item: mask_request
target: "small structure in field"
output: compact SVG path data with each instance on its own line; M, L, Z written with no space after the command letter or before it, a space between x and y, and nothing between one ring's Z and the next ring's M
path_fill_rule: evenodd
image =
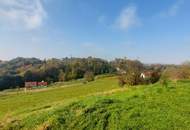
M25 89L32 89L32 88L37 86L37 82L25 82Z
M141 78L146 79L147 78L151 78L154 72L152 71L144 71L146 72L142 72L140 76Z
M38 86L47 87L48 83L43 81L42 82L38 82Z
M36 88L38 88L47 87L48 83L43 81L41 82L25 82L25 90L30 89L30 90Z

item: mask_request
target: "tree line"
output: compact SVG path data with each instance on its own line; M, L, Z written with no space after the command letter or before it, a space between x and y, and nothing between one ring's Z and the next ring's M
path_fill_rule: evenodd
M35 58L25 58L19 57L9 61L0 61L0 90L24 87L24 83L30 81L34 81L39 82L44 81L49 83L60 82L79 79L84 78L88 81L94 80L94 76L102 74L117 74L118 76L119 85L123 86L124 84L133 85L151 83L155 83L162 77L167 77L167 79L171 79L190 78L190 63L186 63L182 65L173 65L151 64L144 64L137 60L132 60L125 58L121 59L118 58L112 61L108 61L103 59L90 57L86 58L70 58L56 59L54 58L46 60L42 60ZM151 76L144 79L140 78L141 73L146 71L151 72Z
M54 59L56 58L46 60L42 60L35 58L22 58L20 57L9 61L1 62L0 63L0 90L19 87L23 87L24 86L24 82L31 81L45 81L49 83L66 81L78 79L85 77L90 78L86 76L105 74L108 73L114 73L115 70L113 66L111 66L110 62L107 61L99 58L87 57L89 58L72 58Z

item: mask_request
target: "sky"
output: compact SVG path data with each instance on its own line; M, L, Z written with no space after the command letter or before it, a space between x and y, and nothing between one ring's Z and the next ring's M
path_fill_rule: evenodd
M145 63L155 63L178 64L190 59L190 0L0 0L0 60L9 60L18 57L35 57L43 59L47 58L80 57L86 57L90 56L102 58L109 60L126 57L130 59L138 59Z

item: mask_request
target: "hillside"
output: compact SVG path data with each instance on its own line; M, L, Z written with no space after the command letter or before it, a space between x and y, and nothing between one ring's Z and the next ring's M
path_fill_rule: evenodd
M18 88L22 88L25 86L25 82L37 81L39 82L44 81L50 84L57 82L65 82L73 80L81 79L82 78L87 79L87 77L91 77L88 75L90 74L92 78L92 80L94 76L107 74L120 74L123 72L131 71L128 74L134 73L132 71L135 71L135 75L136 73L140 78L140 73L144 72L145 71L154 71L154 73L156 73L158 78L159 78L161 73L165 69L166 65L156 65L152 64L148 65L144 64L137 60L123 59L117 59L110 61L103 59L91 57L85 58L73 58L75 57L68 58L54 59L56 58L42 60L35 58L25 58L19 57L14 59L0 63L0 91L8 89Z
M131 87L129 88L120 88L118 87L116 78L112 77L113 78L103 78L87 84L78 83L63 87L48 88L42 91L35 91L27 94L21 93L20 94L14 93L5 93L0 95L1 113L1 127L6 126L7 129L41 129L48 129L77 130L86 129L107 130L140 129L190 129L190 86L190 81L180 81L176 83L169 83L168 87L164 87L157 83L153 85Z
M56 82L60 82L74 80L83 78L85 74L90 72L94 75L98 75L103 74L112 73L115 71L115 67L114 67L107 61L103 59L90 57L86 58L65 58L59 59L51 58L53 59L42 60L35 58L25 58L19 57L14 59L0 63L0 91L3 90L13 88L24 87L24 83L28 81L30 82L33 81L45 81L49 83L50 84Z

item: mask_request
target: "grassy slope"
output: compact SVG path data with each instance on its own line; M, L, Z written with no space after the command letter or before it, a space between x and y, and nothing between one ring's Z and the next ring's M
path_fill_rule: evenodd
M77 99L75 98L80 98L94 93L107 91L118 88L116 79L113 77L109 77L111 78L99 79L94 82L93 82L86 84L78 83L69 84L64 87L60 87L44 89L36 92L37 91L28 92L27 94L23 92L19 93L12 92L4 93L0 93L0 120L3 120L3 118L9 116L9 117L13 116L21 116L29 113L35 111L40 110L46 108L51 108L55 107L60 104L65 104L70 102L71 101ZM106 86L104 85L107 84Z
M115 92L110 90L117 87L116 80L105 79L103 80L97 81L86 86L87 88L85 94L83 93L82 95L86 95L87 93L98 92L96 91L100 89L106 88L108 92L103 94L85 97L82 97L73 103L68 105L59 106L55 108L44 112L40 111L37 111L22 120L16 120L7 126L10 128L19 129L23 128L26 129L45 129L52 128L50 129L76 130L85 129L87 130L92 129L101 130L106 129L110 130L137 129L161 129L165 130L174 129L190 129L190 82L180 82L177 86L171 83L169 85L166 89L158 84L154 85L137 87L128 89L120 89L120 91ZM95 87L103 85L99 88L94 91L90 89L88 92L88 87ZM83 88L78 88L77 92L80 93L80 91L84 90L85 86L80 86ZM110 87L107 86L114 86Z

